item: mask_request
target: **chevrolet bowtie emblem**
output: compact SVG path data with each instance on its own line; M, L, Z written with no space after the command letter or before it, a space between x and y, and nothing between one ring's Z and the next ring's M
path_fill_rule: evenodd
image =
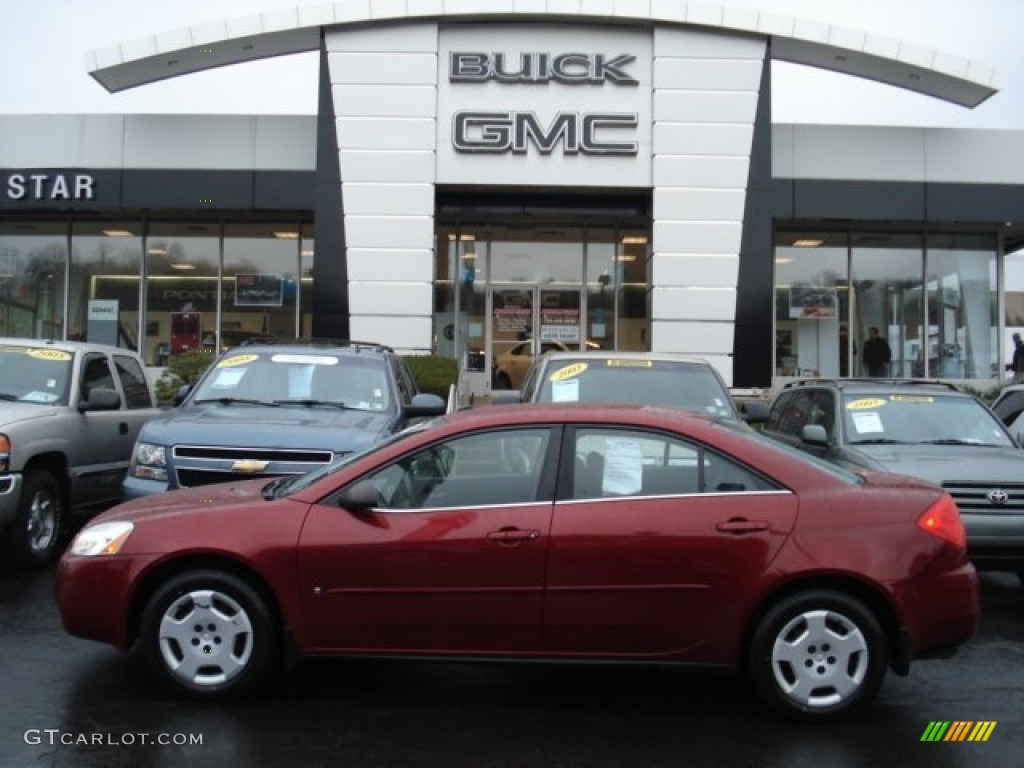
M264 461L252 459L247 459L234 462L230 470L237 473L254 473L264 471L269 464L269 461Z

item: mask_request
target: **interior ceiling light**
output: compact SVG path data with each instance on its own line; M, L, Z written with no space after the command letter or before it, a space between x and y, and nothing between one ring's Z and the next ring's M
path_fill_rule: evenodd
M646 244L648 241L646 236L625 236L621 240L622 244Z
M274 231L273 236L278 239L295 240L299 238L299 233L296 231Z
M823 239L800 238L794 241L792 246L799 247L816 247L820 246L824 243Z
M159 256L167 255L168 252L166 248L158 247L152 247L146 250L148 255Z
M177 270L184 271L188 271L195 270L196 266L192 264L186 263L175 263L171 264L171 268Z
M110 230L102 230L104 235L110 237L130 237L133 233L127 230L108 229Z

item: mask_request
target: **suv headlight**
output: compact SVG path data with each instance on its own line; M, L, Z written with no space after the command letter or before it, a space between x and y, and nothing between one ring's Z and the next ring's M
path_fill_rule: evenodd
M167 467L167 451L165 446L139 442L135 446L129 472L130 476L138 478L166 482L168 478Z
M84 556L113 555L119 552L134 528L133 523L125 521L111 521L88 526L78 533L70 547L70 552L75 555Z

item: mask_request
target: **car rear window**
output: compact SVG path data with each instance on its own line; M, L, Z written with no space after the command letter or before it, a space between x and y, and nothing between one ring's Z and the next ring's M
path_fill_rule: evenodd
M539 383L536 401L541 402L629 402L663 406L693 411L716 417L738 418L730 395L711 366L697 362L626 358L581 356L577 358L560 358L549 363Z

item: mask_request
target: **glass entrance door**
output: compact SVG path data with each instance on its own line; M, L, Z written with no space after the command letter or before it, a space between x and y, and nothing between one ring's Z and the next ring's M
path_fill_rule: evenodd
M582 341L583 296L580 288L521 286L493 286L489 288L487 298L488 311L487 352L490 367L492 389L518 389L534 357L544 352L563 349L580 349Z

